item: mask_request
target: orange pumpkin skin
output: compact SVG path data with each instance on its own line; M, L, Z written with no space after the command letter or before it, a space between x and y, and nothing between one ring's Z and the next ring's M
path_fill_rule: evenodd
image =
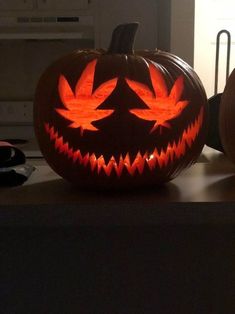
M76 185L83 187L106 188L131 188L161 184L174 178L184 169L196 161L204 145L206 137L207 105L206 95L200 81L191 67L175 56L168 53L155 60L156 53L147 52L138 54L132 53L130 48L127 52L121 50L117 51L108 52L93 50L76 51L62 58L51 65L44 73L39 81L35 96L34 109L34 118L35 132L42 152L49 165L61 176Z
M231 162L235 163L235 126L234 122L235 116L235 69L234 69L227 80L226 85L221 97L220 107L219 114L219 131L222 145L226 155Z

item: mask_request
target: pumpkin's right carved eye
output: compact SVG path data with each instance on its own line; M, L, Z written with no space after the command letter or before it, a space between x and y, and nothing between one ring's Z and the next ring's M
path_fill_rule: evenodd
M151 133L159 127L164 127L171 128L170 124L168 121L176 117L181 114L182 110L190 103L186 100L180 100L184 87L184 79L182 75L178 77L173 86L169 94L163 77L156 67L150 64L149 69L151 80L154 90L155 94L150 90L148 86L132 80L126 79L126 81L129 86L145 103L150 109L133 109L129 111L138 117L138 118L151 121L156 121L150 132Z

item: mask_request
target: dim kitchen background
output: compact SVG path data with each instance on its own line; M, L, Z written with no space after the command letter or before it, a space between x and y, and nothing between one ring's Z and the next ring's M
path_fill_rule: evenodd
M233 14L235 7L233 0L134 0L116 0L115 2L108 0L0 0L0 135L0 139L11 138L17 138L30 139L34 138L33 123L33 101L36 84L41 74L52 61L73 50L87 48L107 48L112 31L117 24L133 21L138 21L140 25L136 38L135 49L153 49L157 48L174 53L192 65L201 78L209 97L213 94L214 78L215 43L217 32L221 29L228 29L235 39L235 18ZM225 76L225 65L224 61L226 54L225 45L222 39L219 91L223 91ZM230 70L234 67L235 60L232 41L231 61Z

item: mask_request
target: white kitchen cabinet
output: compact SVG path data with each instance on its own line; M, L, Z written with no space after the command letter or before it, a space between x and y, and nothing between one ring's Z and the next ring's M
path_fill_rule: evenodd
M33 9L33 0L0 0L0 11L5 10L3 11L14 10L29 10Z
M55 0L37 0L37 5L38 9L43 10L70 10L76 10L87 9L88 7L89 0L59 0L61 1Z

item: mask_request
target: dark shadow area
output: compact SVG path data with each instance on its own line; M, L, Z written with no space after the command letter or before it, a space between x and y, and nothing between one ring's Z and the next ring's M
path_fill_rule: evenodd
M227 201L225 202L234 202L234 196L235 198L234 191L230 187L235 185L235 175L232 175L224 179L216 181L216 182L208 186L203 193L205 193L206 196L207 194L208 199L222 199Z
M234 297L235 289L234 285L235 279L234 226L216 225L185 226L181 225L137 228L133 227L101 228L84 227L78 228L29 228L1 229L1 251L1 263L0 300L1 313L7 314L36 313L129 314L173 314L182 313L201 314L234 313L235 309Z

